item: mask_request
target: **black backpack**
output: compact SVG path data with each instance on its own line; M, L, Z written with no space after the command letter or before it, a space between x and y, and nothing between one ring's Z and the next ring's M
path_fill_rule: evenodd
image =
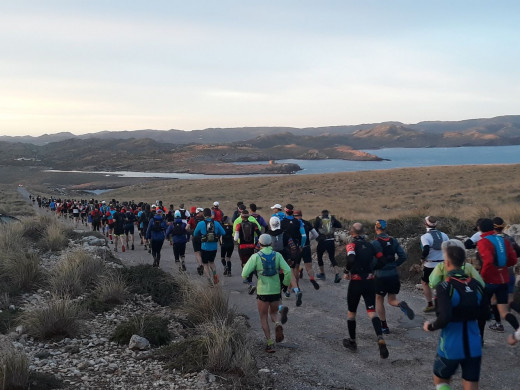
M153 223L152 230L156 232L164 230L163 226L162 225L163 220L159 220L154 218L153 221Z
M294 218L292 219L283 219L281 223L281 227L284 232L288 238L292 238L296 245L299 245L301 241L300 225L300 221Z
M209 243L218 242L218 236L216 235L215 228L215 222L213 221L207 221L206 224L206 234L202 236L202 237L201 241Z
M254 243L254 234L255 230L254 228L255 226L253 222L249 221L243 221L239 223L241 224L240 225L243 239L241 240L241 244L250 244Z
M354 274L369 274L373 272L374 264L374 258L375 250L373 246L370 242L363 240L355 240L355 259L354 264L351 271Z
M453 307L452 312L452 320L453 322L477 320L479 318L481 302L483 298L483 293L482 288L478 282L474 279L469 278L465 279L459 279L452 277L448 277L444 283L452 300ZM455 292L457 292L458 298L453 299Z
M383 258L381 259L384 264L382 264L383 266L387 264L395 262L395 258L396 254L394 238L391 237L387 240L378 237L377 240L381 246L383 254Z
M173 224L173 228L171 234L175 236L183 235L185 234L184 223L180 222L176 222Z

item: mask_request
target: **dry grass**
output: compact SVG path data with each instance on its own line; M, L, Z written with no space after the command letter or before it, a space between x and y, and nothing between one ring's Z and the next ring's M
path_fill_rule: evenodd
M358 219L373 221L379 218L389 219L412 213L457 217L463 220L473 220L483 210L491 210L494 215L500 215L510 223L520 223L520 179L518 165L492 166L475 166L410 168L385 171L374 171L313 175L299 175L226 179L190 180L162 180L126 187L108 193L106 197L121 199L138 199L152 203L157 199L162 199L165 204L183 202L187 205L207 206L217 199L227 214L234 212L237 201L254 202L261 208L260 214L271 215L269 207L276 203L291 203L302 210L306 219L312 219L325 207L338 217L351 220ZM172 198L172 194L183 194Z
M102 277L97 283L93 293L96 299L101 302L108 304L123 304L127 298L129 293L128 287L126 282L123 276L119 273L112 272L107 275Z
M80 324L79 319L83 313L82 306L68 297L54 297L45 304L27 310L22 313L19 320L21 324L25 326L29 335L37 339L46 339L70 337L71 338L75 337L80 331Z
M29 377L29 364L28 359L25 353L14 348L8 348L8 350L2 352L0 358L0 385L2 389L8 390L23 389L27 388Z
M39 242L40 247L45 250L53 252L61 251L67 247L68 243L67 230L64 225L55 220L48 225L44 231L42 236Z
M63 259L51 271L48 282L51 291L58 295L75 297L81 295L86 292L88 288L94 286L105 272L106 267L104 261L93 257L89 253L82 250L78 250L64 254Z
M0 280L2 283L2 287L0 287L0 291L15 293L21 291L28 291L36 285L40 281L41 273L41 269L39 265L39 259L35 253L23 252L19 250L17 251L6 251L0 252Z
M169 343L171 336L168 329L169 320L162 317L151 315L143 315L134 317L127 321L118 325L115 330L111 340L123 345L127 345L134 334L138 335L147 339L152 346L161 346Z
M31 216L35 214L34 209L24 200L20 194L13 185L0 184L0 214L4 214L12 216L19 217Z

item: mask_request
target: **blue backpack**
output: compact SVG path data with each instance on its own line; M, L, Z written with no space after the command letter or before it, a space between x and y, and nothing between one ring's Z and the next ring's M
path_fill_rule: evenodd
M505 267L507 263L507 256L505 243L503 238L499 236L494 235L490 235L485 237L487 239L492 243L495 249L494 261L494 265L498 267Z
M277 274L278 272L276 265L276 252L273 251L272 253L268 255L260 251L258 254L262 262L263 269L262 274L264 276L273 276Z

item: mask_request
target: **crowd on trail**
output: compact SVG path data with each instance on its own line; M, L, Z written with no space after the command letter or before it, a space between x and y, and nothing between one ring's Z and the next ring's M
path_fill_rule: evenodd
M192 207L188 211L183 205L166 207L159 199L155 204L115 201L44 199L36 197L39 207L47 207L58 216L72 218L74 225L85 224L106 235L113 245L113 251L135 250L136 242L151 254L154 268L160 266L162 246L168 240L173 248L174 259L182 273L186 271L185 247L191 241L196 258L198 274L206 278L210 287L219 284L219 274L215 263L219 247L224 277L233 277L231 256L237 246L241 265L241 276L249 294L257 294L257 305L261 324L266 340L265 352L275 352L275 344L283 341L289 309L281 300L295 294L297 307L302 305L304 296L299 284L305 271L314 289L318 290L326 279L323 258L326 252L333 271L333 283L349 280L347 295L347 321L348 337L343 340L344 347L353 352L357 351L356 322L357 310L362 297L375 334L380 357L386 359L390 354L383 336L391 332L386 319L385 296L389 305L400 309L411 320L416 315L408 304L398 298L401 286L397 268L407 260L407 254L396 239L387 233L387 222L381 218L374 223L374 240L367 239L367 227L357 222L348 227L350 235L346 248L346 266L341 270L335 258L335 230L343 228L342 224L326 209L311 222L303 219L302 211L291 205L273 204L271 216L265 218L259 215L257 205L239 202L231 215L225 215L217 201L207 208ZM520 325L512 310L520 311L513 301L515 282L514 268L520 255L520 247L513 238L504 233L506 224L500 217L478 219L474 235L465 242L450 238L438 228L438 219L428 215L424 220L425 231L421 238L422 283L426 304L423 313L436 313L436 319L423 323L425 332L441 330L436 357L433 365L434 381L437 390L450 389L449 383L456 370L461 366L464 389L478 389L485 325L492 317L495 321L488 326L492 331L504 332L503 320L513 328L506 341L512 346L520 341ZM480 267L479 271L466 261L466 249L476 249ZM316 251L319 273L313 274L311 240L317 240ZM274 336L271 331L270 322L274 323Z

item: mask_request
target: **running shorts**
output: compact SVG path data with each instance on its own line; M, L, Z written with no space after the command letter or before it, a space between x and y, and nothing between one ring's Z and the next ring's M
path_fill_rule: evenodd
M489 303L493 295L497 296L496 297L497 304L508 304L509 284L490 284L486 283L484 294Z
M394 276L396 277L391 277L375 278L375 290L377 295L386 296L386 294L398 294L400 290L400 281L398 276Z
M124 226L124 231L125 235L129 235L129 234L133 235L134 233L134 224L128 224Z
M421 280L426 283L429 284L429 278L434 269L435 268L423 267L423 272Z
M375 288L374 279L367 280L351 280L348 287L347 297L348 311L355 313L357 310L361 297L363 297L365 304L367 312L375 312Z
M114 230L114 235L117 236L122 236L124 234L124 230L123 227L115 227Z
M231 257L234 251L234 245L230 245L232 246L221 246L221 258Z
M217 252L217 250L210 251L202 250L201 253L202 263L204 264L213 263L215 260Z
M481 363L481 357L468 358L457 360L447 359L437 355L434 361L433 370L434 375L442 379L448 380L453 376L460 365L462 372L462 378L467 381L472 382L478 382L480 377Z
M302 259L305 264L312 263L312 255L311 248L310 246L306 246L302 248Z
M259 300L263 302L267 302L269 303L276 302L281 300L281 294L274 294L270 295L257 295L257 300Z
M255 252L255 248L244 248L240 249L239 247L238 252L241 262L242 265L245 265L249 259L254 253Z
M509 276L510 278L508 286L508 290L509 294L514 294L515 291L516 277L514 270L514 267L509 267L508 272L509 270Z
M201 238L199 237L193 237L192 242L192 244L194 252L200 252L201 250Z

